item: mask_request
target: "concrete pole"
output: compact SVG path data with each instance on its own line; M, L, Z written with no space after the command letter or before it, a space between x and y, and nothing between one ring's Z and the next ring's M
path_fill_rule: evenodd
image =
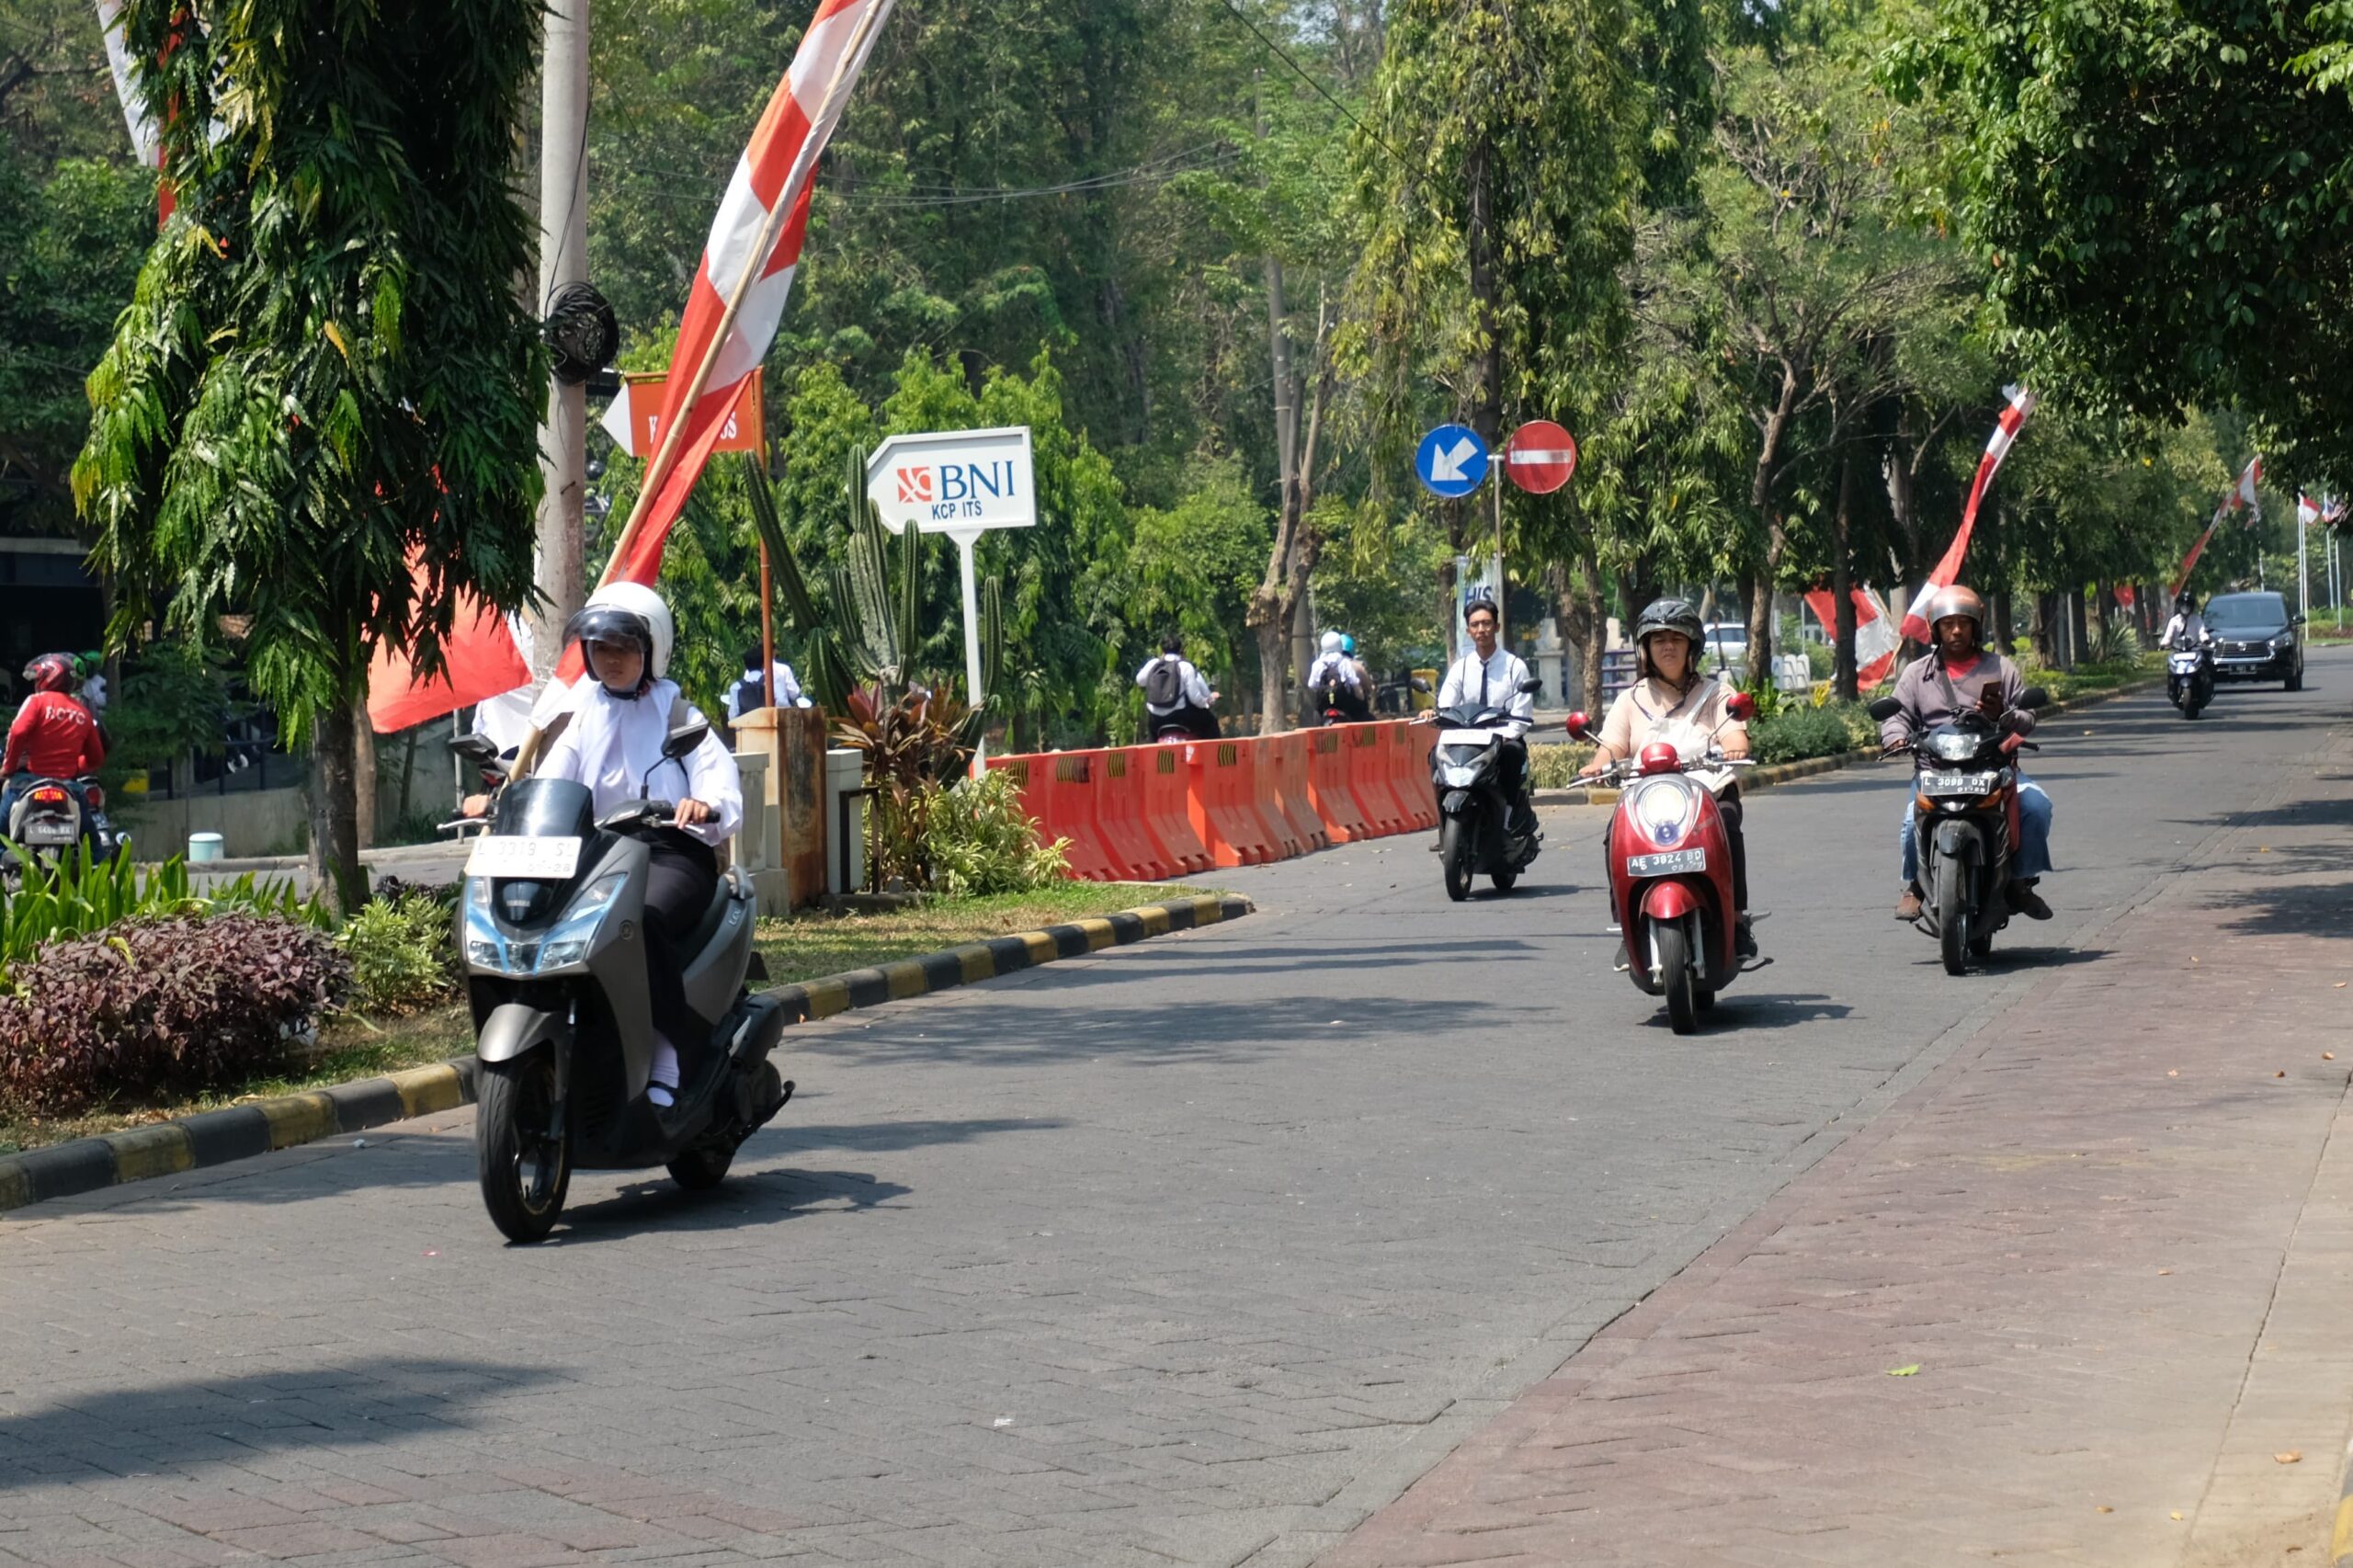
M544 26L539 310L544 315L560 288L586 280L585 142L588 94L589 0L550 0ZM583 524L585 490L585 389L551 380L547 415L540 431L540 458L545 487L538 518L536 583L546 602L532 625L531 661L536 675L550 675L563 653L563 630L584 599Z

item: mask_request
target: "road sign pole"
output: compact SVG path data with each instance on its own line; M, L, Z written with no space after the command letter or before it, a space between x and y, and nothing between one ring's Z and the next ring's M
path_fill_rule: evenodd
M1494 545L1491 587L1495 597L1498 642L1502 643L1506 632L1506 609L1507 599L1507 586L1505 576L1505 552L1502 483L1498 482L1490 487L1493 492Z
M959 528L949 532L959 550L966 664L968 705L977 710L983 698L981 689L981 650L976 585L975 548L981 530ZM985 733L976 733L971 770L972 778L979 778L983 767L985 750Z

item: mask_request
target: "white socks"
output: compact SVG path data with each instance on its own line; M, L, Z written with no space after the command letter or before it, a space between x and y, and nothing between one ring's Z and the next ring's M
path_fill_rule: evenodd
M665 1037L657 1035L653 1058L647 1097L656 1108L668 1108L674 1106L680 1075L679 1057L675 1047Z

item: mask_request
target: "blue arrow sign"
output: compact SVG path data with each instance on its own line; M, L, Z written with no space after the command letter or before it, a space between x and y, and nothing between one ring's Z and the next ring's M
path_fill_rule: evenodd
M1447 424L1431 430L1420 442L1415 460L1416 473L1427 489L1443 498L1459 498L1477 490L1488 472L1490 450L1474 430L1458 424Z

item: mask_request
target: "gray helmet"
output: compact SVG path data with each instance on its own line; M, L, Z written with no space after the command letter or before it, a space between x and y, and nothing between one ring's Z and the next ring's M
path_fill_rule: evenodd
M1645 676L1651 673L1646 640L1655 633L1669 632L1687 638L1689 647L1692 671L1696 673L1705 637L1698 608L1680 597L1667 597L1654 600L1640 613L1633 631L1638 652L1638 663Z

